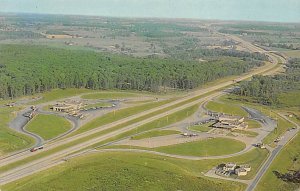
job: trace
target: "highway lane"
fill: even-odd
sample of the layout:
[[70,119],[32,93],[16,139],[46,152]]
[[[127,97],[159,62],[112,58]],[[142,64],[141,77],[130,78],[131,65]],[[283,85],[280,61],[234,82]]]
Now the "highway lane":
[[276,157],[284,147],[287,144],[296,136],[300,129],[300,126],[296,123],[292,121],[285,116],[279,113],[279,115],[288,121],[294,124],[297,128],[297,129],[287,131],[283,136],[283,137],[278,143],[275,149],[272,150],[271,154],[261,168],[253,180],[248,186],[246,190],[247,191],[253,191],[256,187],[261,179],[268,169]]
[[[20,173],[20,170],[23,170],[27,168],[31,168],[31,173],[40,168],[37,164],[44,165],[48,165],[47,161],[51,161],[55,159],[62,158],[67,154],[75,152],[93,144],[112,137],[129,130],[134,128],[138,125],[142,125],[177,111],[181,110],[190,106],[196,102],[192,102],[192,104],[187,104],[185,105],[160,115],[155,116],[151,118],[135,124],[132,126],[118,130],[103,136],[98,137],[94,139],[74,146],[43,158],[32,162],[12,170],[1,175],[1,176],[14,175],[16,179],[21,178],[16,174]],[[105,126],[106,129],[111,127],[139,117],[147,114],[173,105],[197,96],[223,88],[230,85],[236,83],[232,81],[228,81],[223,83],[222,83],[215,86],[193,92],[190,95],[169,104],[164,105],[160,107],[147,111],[137,115],[133,116],[127,118]],[[46,147],[44,152],[58,146],[89,135],[100,131],[104,128],[100,127],[93,130],[71,137],[67,139],[63,139],[54,143],[48,147]],[[238,79],[240,80],[249,79],[252,75],[259,74],[274,69],[277,63],[275,60],[273,64],[267,64],[247,74],[242,74],[244,75]],[[30,153],[25,156],[17,157],[17,159],[11,158],[12,160],[0,161],[2,166],[21,159],[34,155],[36,153]],[[6,183],[3,180],[1,184]],[[11,179],[7,181],[14,181]],[[201,102],[198,99],[197,102]]]
[[267,170],[270,166],[273,161],[280,151],[283,146],[281,145],[277,147],[271,152],[271,154],[263,165],[262,167],[257,174],[257,175],[254,179],[249,185],[246,190],[246,191],[250,191],[254,190],[256,186],[260,180],[263,175]]

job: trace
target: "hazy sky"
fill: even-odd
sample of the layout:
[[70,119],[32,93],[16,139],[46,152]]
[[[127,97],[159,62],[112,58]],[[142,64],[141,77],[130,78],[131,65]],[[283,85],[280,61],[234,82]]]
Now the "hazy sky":
[[104,16],[131,17],[155,17],[188,18],[210,19],[233,20],[249,20],[268,21],[291,22],[300,22],[300,0],[0,0],[0,12],[52,13],[65,14],[96,15]]

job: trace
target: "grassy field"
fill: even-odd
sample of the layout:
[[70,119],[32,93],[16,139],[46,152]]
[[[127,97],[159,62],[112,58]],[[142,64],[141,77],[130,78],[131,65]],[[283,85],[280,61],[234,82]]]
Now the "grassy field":
[[[195,173],[199,173],[199,171],[203,172],[207,172],[207,171],[221,163],[234,162],[238,164],[248,164],[251,166],[251,170],[247,175],[242,177],[237,177],[240,179],[252,179],[255,175],[261,165],[265,160],[269,154],[268,150],[256,148],[244,154],[238,156],[222,159],[214,159],[195,161],[190,161],[186,164],[187,166],[185,167],[190,167],[189,170]],[[124,145],[111,145],[111,146],[104,147],[107,148],[132,149],[153,150],[153,149]]]
[[[34,102],[31,103],[33,104],[37,104],[52,101],[65,98],[74,96],[79,95],[84,93],[88,93],[95,92],[95,90],[85,89],[79,89],[70,88],[66,89],[55,89],[48,92],[46,92],[42,94],[39,95],[42,96],[42,99],[38,100]],[[40,94],[36,94],[38,95]]]
[[243,134],[250,137],[254,137],[258,136],[258,133],[251,131],[236,129],[235,129],[231,132],[235,132],[238,133]]
[[[230,154],[238,152],[244,149],[245,148],[245,144],[239,141],[233,140],[234,139],[222,138],[212,138],[214,139],[203,140],[192,142],[185,143],[174,145],[167,146],[156,148],[154,149],[157,151],[172,154],[182,155],[193,156],[213,156]],[[223,146],[226,145],[226,147]]]
[[203,190],[224,191],[228,190],[237,191],[241,191],[245,189],[245,185],[236,182],[226,181],[204,177],[201,173],[209,170],[213,167],[221,163],[228,162],[235,162],[239,164],[250,164],[253,170],[243,179],[247,179],[251,178],[267,155],[268,151],[261,149],[254,149],[242,155],[225,159],[193,161],[140,153],[140,154],[123,152],[92,154],[73,159],[68,162],[51,169],[30,176],[6,185],[1,188],[4,191],[14,190],[18,191],[29,190],[35,191],[52,190],[85,190],[88,188],[92,190]]
[[81,98],[86,99],[115,99],[126,98],[135,97],[139,96],[139,94],[124,92],[101,92],[97,93],[89,94],[81,96]]
[[26,129],[27,130],[40,136],[45,140],[48,140],[58,136],[63,133],[71,129],[71,125],[69,121],[68,121],[62,117],[53,115],[46,115],[40,114],[36,116],[27,124]]
[[299,170],[300,168],[300,162],[299,158],[300,154],[300,135],[298,134],[292,141],[288,143],[288,145],[283,148],[283,149],[275,159],[266,173],[262,178],[256,189],[258,191],[280,190],[291,191],[296,190],[300,188],[300,185],[285,182],[277,178],[273,172],[273,171],[277,171],[281,173],[285,173],[289,170]]
[[4,154],[22,149],[29,147],[34,144],[34,139],[33,139],[22,134],[18,133],[14,131],[8,127],[8,123],[14,118],[16,113],[14,113],[22,108],[13,108],[3,107],[5,108],[0,108],[0,156]]
[[154,130],[150,131],[134,136],[130,139],[134,140],[138,140],[147,138],[156,137],[170,135],[174,134],[178,134],[182,133],[180,131],[172,130]]
[[300,95],[300,91],[292,91],[294,92],[284,93],[280,94],[278,100],[279,98],[279,104],[280,102],[281,106],[286,107],[298,107],[299,109],[300,105],[300,98],[299,100]]
[[98,107],[110,107],[114,104],[107,102],[98,102],[100,103],[90,104],[89,104],[83,107],[85,109],[90,109]]
[[236,105],[224,103],[214,102],[216,101],[211,101],[207,103],[206,108],[209,110],[217,112],[224,113],[232,115],[245,116],[245,117],[248,116],[248,113],[244,110],[238,106]]
[[196,125],[189,127],[189,130],[201,132],[207,132],[211,130],[212,128],[213,127],[209,127],[214,123],[205,123],[207,124],[197,125]]
[[289,51],[284,51],[285,54],[290,57],[295,58],[300,58],[300,50],[291,50]]
[[253,128],[261,128],[261,124],[258,122],[254,120],[247,119],[244,121],[248,124],[248,128],[252,129]]
[[[222,180],[210,179],[199,175],[199,168],[203,168],[199,162],[193,161],[181,160],[146,154],[122,153],[102,153],[100,154],[93,154],[75,159],[70,160],[69,162],[58,166],[58,168],[48,170],[25,178],[17,182],[6,185],[1,189],[4,191],[12,190],[17,191],[29,190],[33,191],[54,190],[121,190],[119,191],[128,190],[192,190],[207,191],[205,190],[215,191],[219,190],[226,191],[240,191],[246,188],[241,183],[230,182],[226,182]],[[197,174],[190,171],[193,166],[198,172]]]

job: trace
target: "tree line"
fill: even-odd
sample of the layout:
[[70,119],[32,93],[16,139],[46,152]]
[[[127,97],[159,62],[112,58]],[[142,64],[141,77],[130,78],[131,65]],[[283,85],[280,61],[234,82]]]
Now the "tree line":
[[236,58],[229,58],[201,63],[193,61],[185,61],[170,59],[146,58],[137,58],[129,56],[114,55],[110,54],[84,50],[74,50],[31,45],[1,45],[0,50],[0,98],[14,98],[19,96],[35,94],[57,88],[79,88],[102,89],[128,89],[154,91],[160,91],[167,88],[190,89],[200,86],[207,82],[230,75],[235,75],[243,73],[254,67],[263,64],[260,62],[244,61]]
[[236,92],[238,94],[242,96],[248,96],[253,97],[259,102],[268,105],[273,105],[278,103],[278,95],[281,93],[291,91],[300,90],[300,59],[290,59],[286,66],[286,71],[284,74],[280,74],[273,76],[264,76],[258,75],[253,77],[251,81],[241,82],[240,87]]

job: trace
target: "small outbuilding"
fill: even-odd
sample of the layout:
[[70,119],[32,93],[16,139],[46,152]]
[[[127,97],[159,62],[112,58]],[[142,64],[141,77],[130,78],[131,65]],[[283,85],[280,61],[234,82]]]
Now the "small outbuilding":
[[248,172],[246,169],[242,168],[239,168],[235,169],[235,174],[239,176],[246,176]]

